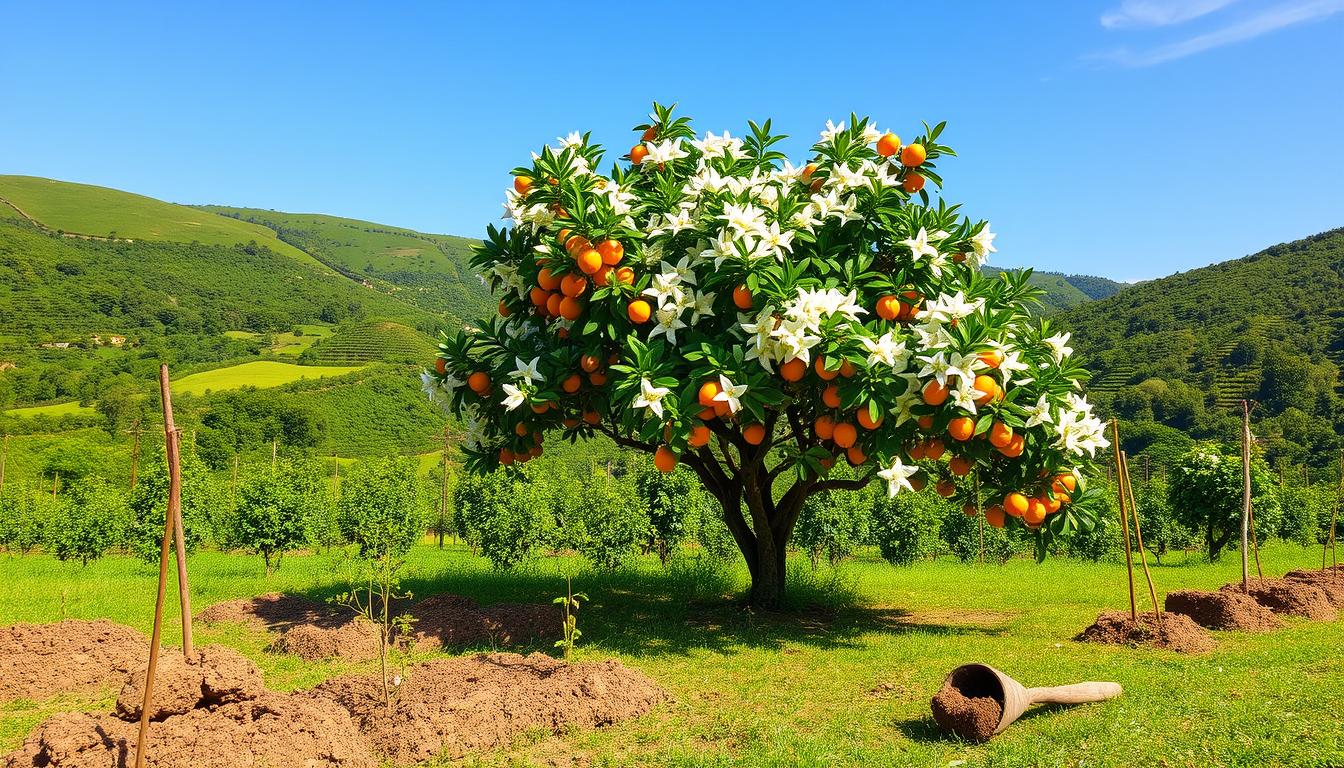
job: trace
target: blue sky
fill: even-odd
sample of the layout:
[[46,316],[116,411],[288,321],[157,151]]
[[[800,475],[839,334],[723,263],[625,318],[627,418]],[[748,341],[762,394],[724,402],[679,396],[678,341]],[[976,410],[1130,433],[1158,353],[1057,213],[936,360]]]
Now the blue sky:
[[31,174],[117,187],[178,202],[228,204],[343,215],[438,232],[475,236],[498,217],[509,170],[558,134],[584,129],[621,155],[653,99],[679,103],[700,130],[742,132],[746,119],[773,117],[799,158],[825,123],[855,111],[906,137],[917,132],[920,120],[950,122],[943,139],[961,154],[943,165],[948,197],[993,222],[1001,249],[994,263],[1140,280],[1219,261],[1344,223],[1344,0],[1174,0],[1035,3],[546,3],[376,4],[294,3],[136,4],[10,3],[0,53],[0,173]]

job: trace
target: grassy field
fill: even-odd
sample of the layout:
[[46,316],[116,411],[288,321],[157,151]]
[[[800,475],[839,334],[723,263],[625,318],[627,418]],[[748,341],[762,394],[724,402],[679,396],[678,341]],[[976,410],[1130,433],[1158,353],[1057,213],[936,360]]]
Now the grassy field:
[[[421,545],[411,555],[407,586],[418,595],[457,591],[485,601],[546,601],[563,589],[562,573],[572,572],[593,601],[581,613],[581,659],[618,658],[652,676],[674,699],[646,716],[599,731],[522,739],[505,752],[478,757],[480,765],[863,766],[1329,766],[1344,762],[1344,732],[1335,710],[1344,689],[1344,657],[1337,651],[1341,624],[1291,620],[1284,630],[1264,635],[1217,633],[1218,650],[1193,658],[1161,651],[1084,645],[1070,639],[1102,610],[1124,604],[1122,566],[1061,561],[984,566],[938,561],[901,570],[867,556],[815,577],[804,564],[793,573],[793,597],[802,608],[788,615],[755,615],[736,607],[728,593],[741,585],[742,572],[711,568],[690,556],[665,571],[648,559],[621,573],[593,573],[571,558],[547,558],[518,573],[498,574],[459,548],[443,552]],[[147,565],[116,557],[82,568],[38,556],[0,559],[0,622],[107,617],[147,631],[151,625],[154,574]],[[991,663],[1030,685],[1112,679],[1126,686],[1123,697],[1103,704],[1034,711],[994,741],[977,747],[938,734],[929,716],[928,701],[952,666],[971,661]],[[280,589],[325,597],[339,590],[329,555],[292,556],[268,581],[259,558],[204,551],[191,559],[193,605]],[[266,638],[242,630],[198,627],[199,640],[234,645],[262,665],[269,685],[283,689],[306,687],[347,668],[265,651]],[[0,749],[12,749],[39,720],[62,709],[108,706],[105,695],[0,705]],[[1215,587],[1237,575],[1235,557],[1213,566],[1194,560],[1156,569],[1160,588]],[[1311,564],[1319,555],[1311,550],[1277,544],[1263,553],[1271,573]],[[178,638],[170,623],[165,642]]]
[[99,237],[114,236],[121,239],[143,240],[230,245],[254,241],[274,251],[315,266],[319,263],[301,250],[280,240],[274,231],[261,225],[245,222],[204,211],[114,189],[26,176],[0,175],[0,195],[48,229]]
[[208,390],[219,391],[250,386],[258,388],[276,387],[303,379],[318,378],[343,375],[358,370],[361,366],[303,366],[283,362],[263,360],[245,363],[186,376],[173,382],[173,393],[178,394],[202,394]]
[[[297,335],[292,332],[284,332],[271,334],[272,344],[266,349],[271,353],[279,356],[296,358],[320,339],[328,337],[332,334],[332,327],[323,325],[300,325],[299,329],[303,335]],[[259,338],[263,334],[247,331],[225,331],[224,335],[229,338],[240,339],[252,339]]]
[[33,417],[45,415],[55,418],[68,415],[84,415],[94,412],[91,407],[81,405],[76,401],[55,404],[13,409],[5,411],[5,415],[19,417]]

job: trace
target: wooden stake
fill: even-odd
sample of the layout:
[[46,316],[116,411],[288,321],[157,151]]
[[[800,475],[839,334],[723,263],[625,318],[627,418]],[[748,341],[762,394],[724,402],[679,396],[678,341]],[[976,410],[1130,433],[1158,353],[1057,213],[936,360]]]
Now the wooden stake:
[[278,439],[273,439],[272,448],[272,468],[275,469],[277,465]]
[[166,453],[169,467],[169,496],[166,516],[172,525],[176,558],[179,598],[181,610],[183,653],[189,663],[194,657],[194,647],[192,633],[192,617],[186,563],[186,553],[181,508],[180,434],[174,424],[168,367],[162,363],[160,370],[160,386],[164,420]]
[[1132,555],[1131,542],[1128,521],[1126,488],[1123,479],[1123,458],[1118,429],[1118,423],[1117,419],[1112,419],[1113,451],[1115,462],[1116,483],[1119,499],[1120,520],[1122,524],[1125,559],[1127,570],[1128,586],[1132,620],[1137,622],[1137,609],[1132,561]]
[[1242,400],[1243,421],[1242,428],[1243,500],[1242,508],[1241,531],[1242,580],[1244,593],[1249,594],[1249,521],[1251,505],[1250,439],[1249,414],[1249,404],[1247,400]]
[[154,683],[158,660],[168,571],[168,557],[170,545],[174,532],[173,514],[166,514],[160,554],[158,584],[148,665],[145,679],[135,761],[136,768],[144,768],[148,737],[148,731]]
[[56,498],[58,489],[59,481],[59,473],[57,470],[53,475],[53,482],[51,492],[51,497]]
[[1131,501],[1131,514],[1133,521],[1135,536],[1135,542],[1139,554],[1142,567],[1149,590],[1157,626],[1160,632],[1162,625],[1161,607],[1158,602],[1154,581],[1146,561],[1146,555],[1141,534],[1141,527],[1137,507],[1133,502],[1134,497],[1128,468],[1127,457],[1122,450],[1121,460],[1126,491]]

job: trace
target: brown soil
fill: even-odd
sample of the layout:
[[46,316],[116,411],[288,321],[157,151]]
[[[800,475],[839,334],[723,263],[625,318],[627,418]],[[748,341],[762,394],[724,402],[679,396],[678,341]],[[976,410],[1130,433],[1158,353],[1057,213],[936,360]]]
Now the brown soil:
[[402,766],[444,754],[452,758],[506,744],[516,735],[535,728],[556,732],[568,727],[597,727],[642,714],[667,697],[648,677],[615,661],[567,664],[542,654],[521,655],[502,653],[431,661],[414,666],[398,688],[390,712],[383,703],[378,675],[355,675],[328,680],[310,692],[316,698],[336,701],[348,710],[377,753]]
[[120,683],[129,672],[145,664],[148,656],[148,640],[134,630],[106,620],[89,621],[67,620],[51,624],[18,624],[0,629],[0,702],[18,699],[41,700],[60,693],[95,689]]
[[1177,613],[1163,613],[1160,631],[1152,613],[1140,614],[1138,622],[1133,621],[1127,614],[1118,612],[1107,612],[1100,615],[1095,623],[1087,628],[1074,639],[1081,641],[1133,646],[1147,646],[1165,649],[1181,653],[1203,653],[1211,650],[1216,646],[1212,636],[1188,616]]
[[[198,709],[150,724],[147,765],[157,768],[251,768],[255,766],[279,766],[373,768],[378,766],[345,710],[329,701],[301,695],[267,692],[254,699]],[[0,760],[4,768],[123,768],[134,765],[138,724],[109,714],[66,713],[55,716],[36,728],[21,748]]]
[[974,695],[981,692],[964,692],[948,681],[931,700],[931,708],[935,720],[940,727],[970,741],[985,742],[993,736],[1002,715],[1002,704],[991,695]]
[[417,649],[424,650],[490,643],[494,645],[516,645],[540,638],[556,638],[560,636],[561,614],[555,605],[501,603],[482,608],[471,598],[454,595],[436,595],[424,599],[411,606],[409,612],[415,619],[411,632]]
[[1269,631],[1283,626],[1283,622],[1269,610],[1247,595],[1225,591],[1179,590],[1167,593],[1165,600],[1165,611],[1170,614],[1182,614],[1189,617],[1198,624],[1209,629],[1257,632]]
[[221,602],[210,606],[200,612],[197,618],[207,623],[229,622],[246,624],[257,629],[280,632],[302,625],[325,627],[336,627],[349,622],[352,617],[350,613],[329,605],[298,596],[276,593],[269,593],[251,598]]
[[354,662],[373,660],[379,657],[379,631],[376,625],[357,616],[343,624],[330,627],[311,625],[298,625],[288,630],[277,640],[275,647],[279,650],[297,655],[306,660],[338,658]]
[[1321,590],[1332,605],[1337,608],[1344,608],[1344,574],[1337,570],[1329,569],[1325,570],[1311,569],[1292,571],[1285,575],[1285,579],[1305,582],[1311,584]]
[[[1252,598],[1275,613],[1319,620],[1334,620],[1338,614],[1323,591],[1309,582],[1286,579],[1252,579],[1249,583],[1249,593]],[[1236,582],[1222,586],[1221,591],[1242,593],[1242,583]]]
[[[179,652],[160,653],[155,679],[150,718],[156,721],[202,708],[257,698],[264,690],[262,675],[253,663],[232,649],[219,646],[211,646],[198,650],[196,662],[189,664]],[[137,668],[127,679],[116,702],[116,713],[121,719],[138,721],[143,703],[145,669]]]

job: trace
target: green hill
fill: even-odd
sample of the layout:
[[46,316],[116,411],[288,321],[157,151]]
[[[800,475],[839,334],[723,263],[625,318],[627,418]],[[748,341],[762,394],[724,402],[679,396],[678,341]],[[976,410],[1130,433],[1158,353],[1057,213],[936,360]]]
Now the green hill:
[[[1074,275],[1052,272],[1033,271],[1029,283],[1045,291],[1041,297],[1044,313],[1052,313],[1080,305],[1095,299],[1105,298],[1114,294],[1123,288],[1125,284],[1104,278],[1092,276]],[[998,267],[986,266],[982,270],[989,275],[995,275],[1006,270]]]
[[269,228],[281,239],[312,255],[333,269],[437,314],[448,313],[462,321],[488,314],[495,304],[469,265],[473,240],[443,235],[433,235],[366,221],[316,214],[287,213],[257,209],[216,206],[200,206],[204,210]]
[[45,229],[73,237],[228,245],[256,243],[277,253],[313,265],[317,264],[307,253],[279,239],[275,232],[263,226],[119,190],[29,176],[0,175],[0,203]]
[[313,344],[300,357],[300,362],[326,366],[348,366],[377,361],[400,362],[425,364],[433,359],[438,349],[424,335],[404,325],[387,321],[366,321],[341,327],[332,335]]

